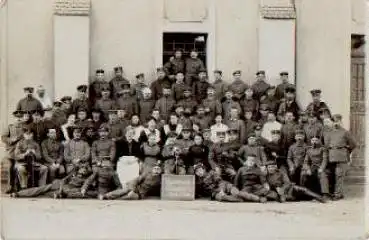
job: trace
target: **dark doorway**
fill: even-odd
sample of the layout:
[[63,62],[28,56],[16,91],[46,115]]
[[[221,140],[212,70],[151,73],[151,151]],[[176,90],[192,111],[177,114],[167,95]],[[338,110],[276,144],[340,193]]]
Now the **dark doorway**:
[[206,48],[208,33],[179,33],[171,32],[169,33],[163,33],[163,65],[167,62],[171,56],[173,56],[176,49],[182,49],[184,58],[189,57],[190,51],[195,48],[199,53],[199,57],[204,63],[206,68],[207,63],[206,60]]

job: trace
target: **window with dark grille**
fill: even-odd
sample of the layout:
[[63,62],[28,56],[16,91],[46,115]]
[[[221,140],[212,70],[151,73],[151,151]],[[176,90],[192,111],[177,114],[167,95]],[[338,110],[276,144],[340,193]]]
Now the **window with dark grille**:
[[206,67],[206,51],[207,33],[177,33],[171,32],[169,33],[163,33],[163,65],[167,62],[171,56],[173,56],[176,49],[181,49],[183,52],[183,56],[185,60],[188,56],[189,57],[191,50],[196,49],[199,53],[198,57],[203,61]]

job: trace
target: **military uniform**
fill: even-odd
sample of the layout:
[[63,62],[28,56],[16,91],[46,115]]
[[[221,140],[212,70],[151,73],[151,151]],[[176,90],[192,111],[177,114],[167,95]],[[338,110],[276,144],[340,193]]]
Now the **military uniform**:
[[29,128],[30,128],[34,135],[34,140],[39,144],[41,144],[43,140],[45,140],[47,136],[48,128],[48,127],[45,120],[38,120],[40,121],[35,121],[29,124]]
[[163,87],[165,86],[169,86],[170,89],[172,84],[172,83],[166,76],[162,79],[158,79],[152,82],[150,88],[152,92],[152,96],[154,100],[156,100],[160,99],[163,95]]
[[147,84],[143,83],[138,83],[134,85],[133,86],[131,90],[131,95],[136,97],[137,101],[141,101],[143,98],[143,94],[142,90],[148,87]]
[[326,103],[320,100],[321,90],[319,89],[314,89],[310,91],[310,92],[313,98],[313,102],[309,103],[306,109],[306,112],[319,118],[320,113],[322,110],[326,110],[329,116],[331,116],[331,113]]
[[195,115],[193,118],[193,124],[197,125],[200,129],[201,132],[202,130],[210,128],[210,126],[212,119],[211,120],[210,116],[203,116]]
[[96,80],[92,82],[89,87],[89,99],[91,103],[91,105],[94,105],[97,101],[99,99],[102,97],[102,91],[105,90],[109,90],[110,92],[110,86],[109,82],[105,81]]
[[78,110],[78,109],[83,108],[87,110],[88,112],[90,109],[90,103],[88,98],[86,97],[82,97],[84,98],[78,98],[73,100],[71,107],[71,111],[76,114]]
[[266,92],[270,87],[270,85],[264,81],[262,80],[258,80],[260,81],[256,81],[251,87],[253,90],[254,94],[254,98],[256,99],[260,99]]
[[51,119],[53,123],[54,122],[58,127],[60,127],[67,122],[67,116],[66,112],[61,109],[57,109],[53,110],[53,111]]
[[182,58],[178,58],[174,57],[173,59],[164,64],[164,70],[167,75],[168,76],[175,75],[179,72],[184,72],[185,68],[185,62]]
[[349,132],[341,127],[337,128],[332,128],[327,134],[325,140],[325,145],[328,149],[329,167],[333,173],[334,171],[335,179],[334,194],[336,198],[341,198],[343,195],[343,182],[347,169],[347,164],[350,160],[350,155],[353,150],[357,146],[353,138]]
[[125,128],[123,124],[121,122],[117,121],[118,122],[109,122],[105,125],[109,128],[109,138],[115,140],[113,141],[118,141],[123,139],[125,135]]
[[173,97],[176,102],[178,102],[184,98],[184,90],[188,88],[187,87],[185,83],[176,83],[172,85],[172,91]]
[[126,117],[129,118],[138,113],[138,105],[136,99],[136,98],[130,96],[129,93],[119,96],[116,100],[116,107],[120,110],[124,110],[126,113]]
[[267,105],[269,109],[275,113],[276,115],[280,104],[280,100],[275,96],[272,97],[266,96],[264,99],[260,100],[261,105],[262,103]]
[[189,148],[194,145],[194,141],[189,139],[185,139],[181,138],[183,139],[177,139],[175,142],[176,146],[177,146],[181,149],[181,153],[185,156],[189,155],[188,154]]
[[307,123],[303,128],[305,132],[306,136],[306,141],[309,145],[310,143],[312,138],[316,136],[321,140],[323,139],[323,126],[320,122],[317,122],[313,123]]
[[[38,186],[42,186],[46,184],[48,169],[45,165],[42,164],[41,159],[41,153],[39,144],[33,140],[22,139],[16,144],[16,148],[14,153],[16,162],[15,164],[15,168],[17,172],[20,182],[21,188],[26,188],[28,185],[28,179],[30,171],[37,170],[39,174]],[[26,154],[27,150],[32,150],[35,152]],[[32,172],[30,177],[34,177],[32,174]]]
[[227,89],[228,89],[228,85],[221,79],[217,80],[215,80],[212,84],[215,90],[216,99],[220,101],[224,96]]
[[242,164],[247,160],[248,156],[256,156],[256,165],[260,167],[265,165],[268,159],[267,158],[264,149],[264,147],[256,145],[244,145],[239,149],[238,154],[238,155],[241,161],[242,159]]
[[91,149],[91,156],[93,171],[96,172],[98,166],[104,158],[105,158],[109,159],[115,166],[116,154],[116,146],[115,142],[109,139],[102,139],[100,138],[93,143]]
[[194,83],[193,86],[193,97],[194,95],[196,99],[199,104],[207,97],[207,90],[208,88],[211,84],[205,79]]
[[156,101],[155,108],[159,110],[161,118],[165,120],[167,119],[169,115],[173,110],[176,103],[174,99],[170,96],[164,96],[162,97]]
[[140,119],[142,123],[146,123],[146,119],[151,115],[151,113],[155,106],[155,100],[151,99],[141,99],[143,100],[139,101],[139,111]]
[[245,126],[245,122],[240,119],[225,119],[225,124],[230,128],[228,129],[233,129],[237,130],[239,138],[238,138],[240,143],[244,143],[246,141],[246,137],[245,132],[246,134]]
[[95,105],[95,109],[98,109],[102,111],[105,118],[106,119],[108,119],[108,114],[109,110],[112,110],[117,109],[117,105],[116,105],[115,101],[109,98],[105,99],[102,98],[97,100]]
[[[55,139],[47,138],[47,139],[43,141],[41,145],[42,155],[45,161],[48,168],[49,173],[50,181],[53,181],[57,174],[61,175],[65,173],[64,162],[64,155],[63,157],[64,151],[63,144],[57,140]],[[58,165],[53,165],[56,164]]]
[[164,173],[167,174],[177,174],[182,175],[186,174],[186,171],[183,160],[182,158],[177,157],[173,150],[174,150],[176,144],[165,144],[162,151],[162,156],[164,163]]
[[254,117],[255,116],[256,116],[258,112],[259,108],[259,102],[257,100],[251,99],[247,99],[246,97],[240,101],[241,109],[242,107],[243,112],[252,111]]
[[278,168],[282,168],[283,170],[287,172],[287,160],[286,162],[287,153],[288,149],[285,149],[283,148],[281,140],[277,142],[270,142],[266,144],[265,148],[265,152],[269,161],[270,160],[276,161]]
[[186,59],[185,70],[186,68],[185,82],[188,86],[192,86],[194,82],[195,82],[199,79],[197,77],[199,72],[205,68],[204,64],[202,60],[198,58],[188,58]]
[[161,150],[159,144],[151,145],[146,142],[144,142],[141,147],[141,158],[143,163],[142,170],[141,172],[144,174],[150,172],[153,167],[157,162],[159,159],[161,154]]
[[239,113],[241,113],[241,107],[239,103],[233,100],[225,100],[222,104],[222,109],[223,117],[226,121],[226,119],[230,119],[230,112],[231,108],[233,108],[234,107],[238,109]]
[[220,114],[222,114],[222,106],[221,102],[217,99],[206,98],[202,101],[202,105],[203,105],[207,114],[211,119],[215,119],[216,116]]
[[29,112],[38,111],[43,111],[43,109],[42,105],[40,101],[33,97],[26,97],[22,99],[18,102],[16,109],[17,110]]
[[277,84],[276,91],[276,95],[275,95],[278,100],[280,100],[284,98],[285,98],[285,90],[289,88],[295,88],[295,85],[288,82],[284,83],[282,83],[278,85]]
[[197,105],[197,102],[191,97],[187,98],[185,98],[179,101],[178,104],[182,106],[183,106],[184,109],[190,109],[192,113]]
[[238,80],[234,80],[228,87],[228,90],[232,91],[235,97],[239,100],[243,96],[246,89],[250,87],[246,84],[246,83],[239,79]]
[[268,189],[267,189],[263,186],[267,183],[266,180],[265,174],[262,172],[260,168],[256,166],[251,168],[244,166],[239,169],[235,177],[235,178],[234,182],[236,187],[242,191],[246,191],[245,192],[254,194],[258,196],[266,196],[268,192]]
[[111,91],[111,95],[113,99],[116,99],[118,94],[123,90],[123,86],[130,86],[130,81],[122,76],[115,76],[115,77],[111,79],[109,83]]
[[100,167],[95,171],[94,171],[92,175],[88,177],[88,178],[84,183],[81,189],[87,191],[91,185],[92,187],[93,183],[95,183],[97,188],[97,192],[100,196],[118,188],[122,188],[121,184],[119,180],[118,174],[114,171],[113,167]]
[[295,133],[298,128],[297,124],[296,124],[293,122],[287,122],[283,124],[282,123],[281,131],[281,135],[282,143],[285,149],[289,149],[289,148],[295,141]]
[[302,167],[305,159],[306,153],[308,146],[306,143],[302,142],[297,142],[295,143],[289,147],[287,157],[287,162],[289,169],[293,169],[293,172],[290,172],[291,176],[290,176],[292,181],[296,183],[301,185],[302,184],[301,173]]
[[89,162],[91,153],[90,152],[90,147],[87,142],[81,139],[72,139],[65,145],[64,150],[64,159],[66,163],[66,170],[69,174],[76,164]]
[[296,121],[298,121],[299,115],[299,113],[301,110],[299,106],[295,100],[283,100],[280,105],[277,114],[277,118],[281,121],[283,120],[286,112],[292,112]]

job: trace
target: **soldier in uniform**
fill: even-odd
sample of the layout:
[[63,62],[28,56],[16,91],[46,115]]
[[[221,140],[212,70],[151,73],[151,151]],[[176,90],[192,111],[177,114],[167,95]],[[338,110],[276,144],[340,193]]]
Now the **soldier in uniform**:
[[245,132],[245,136],[248,136],[249,134],[254,132],[255,127],[257,124],[258,123],[254,121],[253,109],[251,108],[245,108],[244,110],[244,114]]
[[194,145],[192,145],[189,149],[188,154],[188,158],[190,162],[191,160],[191,165],[203,164],[206,168],[208,170],[210,170],[210,165],[208,161],[209,148],[205,145],[204,144],[204,140],[202,135],[200,134],[196,134],[194,137]]
[[194,116],[193,117],[193,124],[195,124],[199,129],[199,131],[201,131],[205,129],[210,128],[210,125],[212,120],[209,116],[205,114],[205,109],[203,105],[198,105],[196,108],[196,113],[198,113]]
[[[26,197],[50,196],[55,198],[66,197],[75,198],[82,197],[81,188],[91,172],[90,167],[86,164],[79,164],[74,168],[72,172],[62,179],[55,179],[52,183],[42,186],[30,188],[19,191],[12,194],[11,197],[21,198]],[[97,196],[94,192],[89,191],[84,196]]]
[[72,108],[72,112],[75,114],[77,113],[78,109],[82,107],[88,110],[90,109],[89,100],[87,97],[86,93],[87,89],[87,85],[80,85],[77,87],[77,91],[78,93],[77,98],[73,100],[71,107]]
[[57,137],[57,133],[56,129],[48,129],[48,137],[41,143],[42,156],[45,162],[45,164],[48,168],[49,176],[49,180],[52,181],[58,176],[62,176],[65,172],[64,163],[64,149],[63,145],[59,140]]
[[256,81],[251,87],[254,91],[254,98],[258,100],[266,93],[270,86],[265,80],[266,80],[265,71],[261,70],[256,73]]
[[16,110],[32,112],[33,111],[43,111],[43,109],[42,105],[40,101],[33,97],[34,88],[32,87],[25,87],[24,89],[25,97],[20,100],[17,105]]
[[287,162],[286,157],[287,159],[287,153],[288,149],[284,149],[284,148],[281,143],[281,134],[280,130],[272,130],[271,135],[272,133],[272,141],[271,141],[265,146],[265,150],[268,160],[272,160],[276,162],[278,164],[278,168],[279,168],[285,172],[288,173],[287,167]]
[[204,64],[202,60],[198,58],[198,53],[196,50],[192,50],[190,54],[190,58],[188,58],[186,59],[185,70],[186,73],[185,82],[188,86],[192,87],[194,82],[198,81],[197,77],[198,77],[199,72],[205,68]]
[[187,86],[184,90],[184,98],[177,103],[181,105],[182,105],[184,109],[184,110],[188,109],[190,110],[190,114],[191,116],[194,111],[196,106],[197,106],[197,102],[194,99],[192,95],[191,87]]
[[276,162],[270,161],[268,164],[267,169],[268,173],[266,177],[270,191],[269,191],[267,197],[275,200],[279,200],[281,202],[289,201],[293,201],[303,196],[307,196],[317,200],[322,203],[326,203],[326,199],[320,195],[315,193],[304,187],[294,184],[296,183],[291,183],[286,173],[278,169]]
[[176,82],[172,85],[172,89],[173,97],[176,102],[178,102],[184,98],[184,91],[187,87],[187,86],[184,81],[184,73],[182,72],[178,72],[176,75]]
[[144,174],[150,172],[150,171],[160,158],[161,154],[161,149],[158,143],[157,142],[157,136],[154,134],[149,134],[148,137],[148,141],[143,143],[141,146],[140,152],[141,160],[141,170],[140,172]]
[[269,109],[275,112],[276,115],[279,107],[280,101],[277,97],[276,94],[276,87],[274,86],[270,86],[267,90],[266,94],[260,98],[260,103],[268,104],[266,105],[270,108]]
[[159,99],[157,100],[155,105],[155,109],[159,110],[161,118],[166,121],[168,119],[169,113],[173,111],[176,102],[173,98],[171,90],[171,87],[168,83],[167,85],[163,85],[163,96]]
[[356,143],[349,131],[348,131],[342,127],[342,116],[336,113],[333,117],[333,127],[326,135],[324,143],[328,150],[329,169],[334,173],[335,179],[334,189],[333,200],[338,200],[344,198],[343,192],[343,188],[344,178],[346,174],[348,166],[351,162],[350,155],[352,151],[356,148]]
[[68,115],[73,114],[72,109],[72,97],[70,96],[64,96],[59,100],[62,102],[62,106],[61,107],[63,111],[64,111],[67,116],[70,116]]
[[225,93],[228,88],[228,85],[223,81],[222,76],[222,71],[220,70],[215,70],[214,73],[214,80],[213,84],[215,91],[215,98],[220,101],[224,97]]
[[287,162],[289,170],[289,175],[291,179],[291,181],[297,184],[302,185],[301,173],[303,164],[304,162],[306,153],[308,146],[305,142],[305,134],[303,130],[299,129],[295,131],[295,140],[296,142],[289,147],[287,157]]
[[193,95],[199,104],[207,97],[207,90],[210,85],[209,81],[208,83],[207,73],[205,69],[202,69],[199,73],[198,75],[199,81],[193,84]]
[[[33,140],[33,132],[28,128],[24,129],[23,138],[19,140],[16,146],[14,154],[16,163],[15,162],[15,167],[21,187],[22,189],[27,188],[28,185],[34,186],[34,181],[33,183],[34,178],[33,171],[38,171],[39,173],[38,186],[42,186],[46,185],[48,170],[47,166],[43,165],[41,161],[42,158],[39,144]],[[28,183],[29,173],[32,180],[31,184]]]
[[276,97],[279,101],[280,100],[284,98],[285,98],[285,90],[288,88],[295,88],[295,85],[290,83],[289,82],[289,73],[284,71],[280,73],[281,84],[277,85],[276,92]]
[[95,106],[96,103],[98,99],[100,99],[102,96],[102,91],[105,90],[109,90],[109,92],[108,97],[110,94],[110,88],[109,81],[108,83],[105,79],[105,71],[102,69],[97,69],[96,72],[95,76],[95,80],[89,85],[89,94],[90,106]]
[[29,127],[30,129],[33,133],[33,140],[37,142],[40,145],[45,138],[46,140],[48,128],[46,123],[42,118],[43,111],[34,111],[33,113],[32,111],[32,116],[33,122],[29,124]]
[[232,91],[228,89],[225,94],[225,99],[222,103],[222,109],[223,119],[227,120],[228,118],[229,120],[230,116],[231,108],[235,107],[236,108],[239,110],[239,114],[241,112],[241,108],[240,104],[236,101],[235,101],[233,97],[233,93]]
[[234,80],[233,81],[228,87],[228,89],[232,91],[234,95],[234,96],[237,100],[237,101],[241,99],[244,93],[249,86],[241,79],[241,71],[239,70],[237,70],[233,72],[233,76]]
[[243,120],[239,119],[239,115],[240,113],[237,107],[233,106],[235,107],[232,107],[230,113],[230,117],[229,119],[225,119],[225,123],[229,128],[230,129],[235,129],[237,130],[239,135],[238,138],[241,144],[242,144],[246,141],[245,130],[245,124]]
[[187,158],[188,152],[190,147],[194,145],[194,141],[191,138],[192,131],[193,129],[191,125],[183,125],[183,127],[179,138],[177,139],[175,143],[181,150],[181,154],[186,158]]
[[[182,169],[178,172],[180,166],[178,166],[178,162],[176,162],[176,156],[177,154],[178,156],[180,148],[176,147],[175,141],[178,135],[173,132],[169,132],[166,139],[161,155],[164,162],[164,173],[167,174],[172,174],[176,172],[181,175],[185,174],[185,170],[184,168],[184,173],[182,173]],[[176,163],[177,165],[177,170],[176,167]]]
[[319,137],[316,136],[311,139],[311,146],[307,149],[303,165],[302,178],[302,183],[304,186],[309,177],[312,177],[319,180],[320,186],[320,190],[324,197],[328,200],[329,192],[329,187],[328,178],[325,171],[328,163],[328,156],[327,149],[321,145],[321,141]]
[[134,84],[131,90],[131,95],[136,97],[137,101],[139,101],[143,99],[143,94],[142,90],[148,87],[148,86],[145,82],[145,77],[144,73],[141,73],[136,75],[136,84]]
[[125,129],[121,122],[119,120],[117,114],[117,110],[110,110],[109,113],[109,119],[105,126],[105,123],[104,126],[108,128],[109,136],[108,136],[114,143],[123,139],[125,135]]
[[138,102],[139,106],[139,109],[140,119],[142,123],[146,123],[146,121],[149,117],[150,116],[152,111],[155,106],[155,101],[156,100],[152,99],[152,90],[151,92],[150,88],[145,88],[142,90],[143,94],[143,98],[142,100]]
[[249,133],[248,138],[247,145],[243,145],[240,149],[239,147],[238,155],[239,159],[243,165],[250,155],[255,157],[256,165],[260,167],[265,166],[267,159],[264,149],[264,147],[257,144],[256,137],[255,133]]
[[259,110],[259,104],[258,100],[253,99],[253,89],[251,88],[247,88],[245,91],[244,99],[243,97],[240,101],[240,104],[243,110],[244,113],[246,109],[252,109],[253,116],[256,116]]
[[105,194],[100,197],[100,199],[109,199],[130,200],[135,200],[144,199],[152,195],[158,195],[160,191],[162,170],[160,161],[157,161],[149,171],[139,176],[130,182],[122,186],[122,188]]
[[110,98],[110,90],[105,88],[104,87],[101,91],[102,97],[96,101],[95,108],[101,110],[106,120],[108,118],[108,114],[109,110],[117,109],[117,106],[114,100]]
[[296,89],[291,87],[289,87],[285,89],[285,98],[281,103],[278,110],[277,115],[278,119],[280,122],[284,122],[284,117],[286,112],[292,112],[294,116],[295,121],[298,121],[299,115],[299,114],[301,110],[299,106],[296,101],[296,97],[295,92],[296,94]]
[[329,113],[331,116],[329,108],[325,102],[321,101],[321,90],[319,89],[314,89],[310,91],[310,92],[312,96],[312,102],[308,104],[307,109],[306,107],[306,112],[311,113],[317,116],[318,116],[321,109],[327,109]]
[[88,177],[81,188],[81,194],[84,196],[87,192],[90,187],[95,183],[96,186],[99,199],[103,199],[103,195],[114,190],[123,188],[122,187],[118,176],[114,169],[114,164],[108,159],[106,160],[102,160],[100,165],[99,166],[96,170],[97,171],[93,171],[93,174]]
[[294,121],[294,117],[292,112],[286,112],[285,117],[285,122],[286,123],[282,124],[281,131],[282,145],[283,143],[284,148],[288,150],[290,146],[294,143],[295,139],[295,133],[298,128],[298,126]]
[[212,119],[214,119],[216,116],[221,114],[222,112],[222,106],[220,101],[219,99],[221,98],[217,98],[215,94],[215,90],[213,86],[209,85],[208,89],[207,90],[207,97],[202,101],[202,105],[205,107],[205,111],[208,116]]
[[168,62],[164,64],[164,70],[166,74],[172,82],[175,81],[175,77],[178,72],[184,72],[185,68],[185,62],[182,56],[182,50],[178,49],[177,49],[174,54],[174,56],[170,57],[169,61]]
[[210,197],[212,201],[215,200],[221,202],[242,202],[246,201],[257,202],[266,202],[265,198],[261,198],[253,194],[243,191],[241,191],[231,183],[223,180],[222,179],[219,174],[212,170],[207,172],[204,165],[200,163],[200,164],[195,165],[196,187],[196,192],[198,196]]
[[23,137],[24,130],[25,124],[22,120],[23,120],[23,112],[19,110],[17,110],[13,112],[13,116],[15,117],[15,122],[10,124],[9,125],[7,129],[2,133],[1,137],[1,141],[6,145],[6,149],[8,153],[7,158],[9,162],[8,174],[8,182],[9,186],[6,192],[8,194],[16,190],[15,181],[15,151],[16,145]]
[[152,96],[155,101],[159,99],[163,96],[163,87],[169,85],[171,88],[172,83],[166,75],[164,69],[162,68],[157,68],[157,79],[151,83],[151,84],[150,88],[152,92]]
[[256,142],[258,146],[262,146],[265,147],[269,142],[268,140],[263,137],[262,136],[262,126],[261,124],[257,124],[255,127],[254,131],[256,139]]
[[309,145],[311,143],[311,139],[316,136],[317,138],[318,136],[320,140],[323,140],[323,125],[319,120],[318,122],[317,114],[316,116],[313,112],[309,112],[308,115],[308,123],[304,126],[304,130],[306,135],[306,141]]
[[133,115],[138,113],[138,106],[136,98],[132,96],[130,96],[130,92],[129,85],[126,85],[121,87],[122,88],[120,92],[117,93],[116,97],[116,104],[118,109],[123,110],[126,112],[126,116],[127,118],[131,118],[132,116]]
[[102,125],[99,130],[99,139],[93,142],[91,149],[91,160],[93,173],[97,171],[99,166],[101,166],[101,162],[104,160],[108,160],[112,162],[112,163],[115,168],[116,162],[116,145],[114,141],[110,139],[109,138],[109,128],[106,126]]
[[60,127],[67,122],[67,114],[63,111],[61,107],[63,103],[60,101],[54,101],[53,104],[51,120],[53,122],[59,127]]
[[81,128],[82,132],[84,132],[84,131],[87,127],[88,126],[87,109],[86,109],[82,107],[77,110],[77,118],[75,122],[75,125]]
[[64,158],[66,165],[66,171],[68,175],[76,165],[83,163],[89,163],[90,157],[90,147],[87,142],[82,139],[82,129],[79,127],[75,127],[73,130],[73,139],[66,143],[64,147]]
[[111,97],[112,99],[116,99],[118,94],[119,93],[123,90],[122,87],[128,85],[128,90],[130,87],[130,83],[128,79],[124,77],[123,76],[123,67],[121,66],[118,66],[114,67],[114,72],[115,76],[109,81],[111,92]]

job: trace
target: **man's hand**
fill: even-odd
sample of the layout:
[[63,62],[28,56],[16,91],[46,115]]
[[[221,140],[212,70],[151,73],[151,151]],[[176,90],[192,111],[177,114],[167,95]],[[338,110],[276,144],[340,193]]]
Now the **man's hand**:
[[264,186],[265,189],[269,191],[270,189],[270,187],[268,183],[265,183]]
[[318,170],[318,173],[323,173],[324,169],[320,167]]
[[210,108],[206,107],[208,108],[205,108],[205,112],[209,113],[210,112]]
[[276,190],[279,195],[280,195],[284,194],[283,190],[281,189],[283,188],[277,187]]
[[291,166],[289,169],[289,173],[292,175],[293,174],[295,170],[294,167]]
[[277,157],[277,154],[274,152],[272,152],[272,156],[275,157]]
[[116,142],[116,138],[114,138],[110,139],[114,142]]
[[82,188],[81,191],[82,197],[84,197],[86,193],[86,189]]
[[266,166],[260,166],[260,169],[263,174],[267,174],[267,170]]
[[218,167],[217,168],[216,166],[215,171],[218,175],[221,175],[221,169]]

